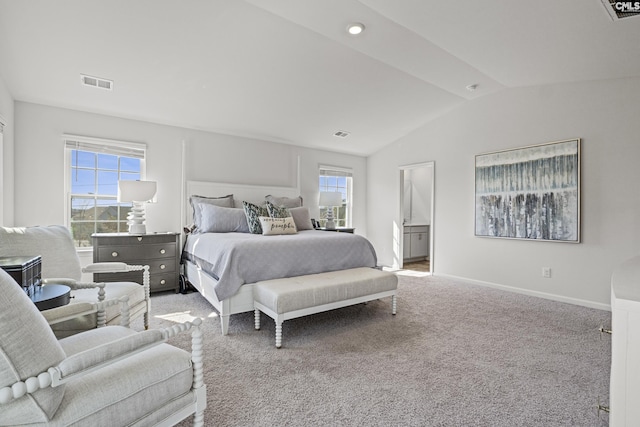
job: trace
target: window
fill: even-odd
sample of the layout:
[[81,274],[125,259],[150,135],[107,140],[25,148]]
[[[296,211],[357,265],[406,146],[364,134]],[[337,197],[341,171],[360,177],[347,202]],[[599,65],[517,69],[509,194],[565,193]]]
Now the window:
[[65,135],[66,181],[66,219],[77,247],[90,247],[92,233],[124,232],[128,230],[126,217],[131,208],[131,203],[117,203],[118,180],[140,180],[144,178],[144,164],[146,149],[146,144],[131,143]]
[[[352,227],[352,170],[342,168],[327,166],[320,166],[319,177],[319,191],[341,192],[343,202],[341,206],[332,208],[333,212],[334,220],[336,227]],[[320,207],[320,220],[321,226],[325,226],[326,221],[327,207]]]

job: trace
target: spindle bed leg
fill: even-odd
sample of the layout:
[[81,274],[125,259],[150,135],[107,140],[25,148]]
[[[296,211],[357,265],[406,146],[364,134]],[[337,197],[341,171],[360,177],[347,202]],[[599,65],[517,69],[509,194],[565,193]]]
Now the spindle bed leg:
[[276,346],[277,348],[281,348],[282,344],[282,323],[276,323],[275,331],[276,333],[276,337],[275,335],[276,341]]
[[260,329],[260,311],[257,309],[255,309],[254,312],[254,319],[255,329],[258,330]]

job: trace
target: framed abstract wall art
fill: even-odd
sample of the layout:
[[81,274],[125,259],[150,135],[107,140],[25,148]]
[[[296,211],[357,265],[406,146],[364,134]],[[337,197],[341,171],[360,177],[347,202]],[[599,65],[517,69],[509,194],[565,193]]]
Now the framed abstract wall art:
[[555,142],[477,155],[475,159],[475,235],[482,237],[505,238],[546,241],[580,243],[580,138],[563,141]]

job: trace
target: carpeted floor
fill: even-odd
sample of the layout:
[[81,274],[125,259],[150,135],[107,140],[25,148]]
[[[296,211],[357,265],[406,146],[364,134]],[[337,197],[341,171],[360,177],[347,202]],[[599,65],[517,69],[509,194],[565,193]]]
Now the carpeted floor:
[[[597,402],[608,403],[610,360],[610,336],[600,337],[597,328],[602,325],[610,326],[610,313],[438,278],[400,276],[397,316],[391,316],[390,298],[288,321],[283,324],[283,349],[277,350],[274,345],[274,322],[263,314],[261,331],[254,331],[252,313],[231,316],[229,336],[221,336],[218,315],[199,294],[159,294],[152,297],[152,327],[162,327],[197,316],[204,318],[205,342],[205,381],[207,385],[208,405],[205,416],[207,426],[543,426],[608,426],[607,415],[596,411]],[[185,335],[171,340],[174,345],[189,349],[189,337]]]

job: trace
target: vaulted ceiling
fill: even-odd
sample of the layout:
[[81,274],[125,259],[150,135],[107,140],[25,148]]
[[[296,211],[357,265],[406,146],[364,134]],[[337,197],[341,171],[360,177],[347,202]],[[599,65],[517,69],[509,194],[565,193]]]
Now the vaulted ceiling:
[[[534,1],[476,0],[443,1],[427,0],[51,0],[0,0],[0,76],[15,100],[81,110],[134,119],[368,156],[436,117],[473,99],[515,87],[640,76],[640,16],[612,21],[601,0],[538,0]],[[81,73],[114,81],[112,92],[81,85]],[[362,22],[366,29],[360,36],[350,36],[345,29],[350,22]],[[334,137],[336,130],[350,133],[347,138]],[[468,85],[478,85],[475,91],[467,90]]]

